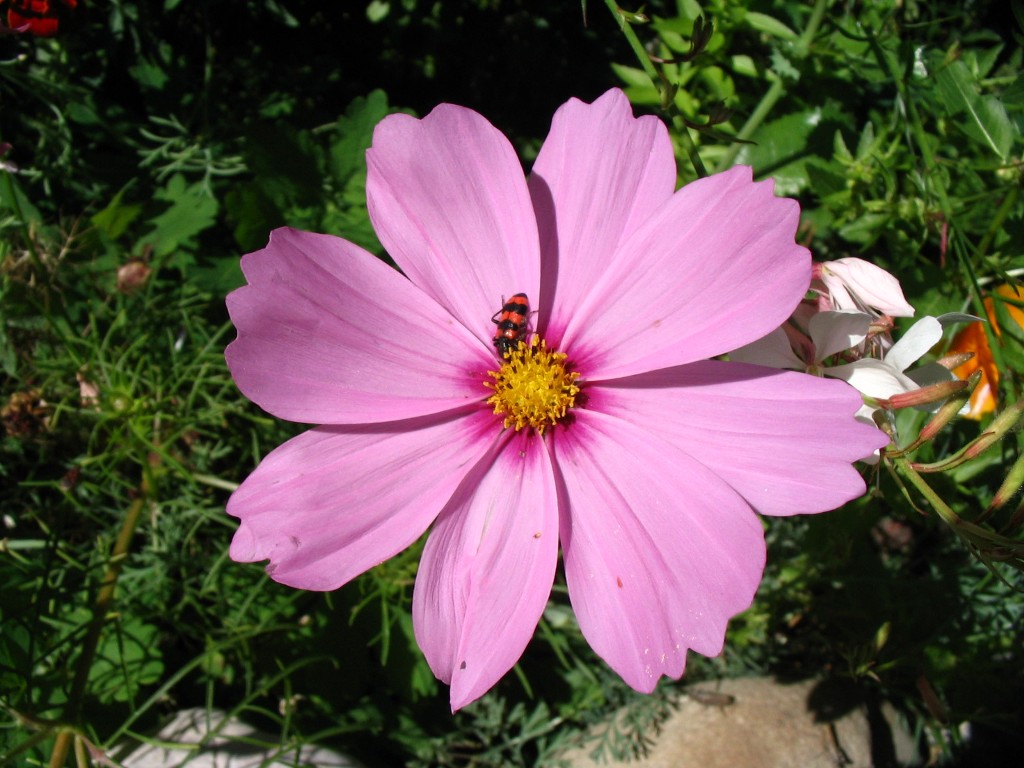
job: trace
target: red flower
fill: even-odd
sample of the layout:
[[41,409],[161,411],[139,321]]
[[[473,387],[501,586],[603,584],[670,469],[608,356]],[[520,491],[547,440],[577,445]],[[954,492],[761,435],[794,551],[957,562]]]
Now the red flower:
[[7,15],[7,20],[9,27],[16,31],[29,33],[41,37],[49,37],[55,35],[59,28],[61,18],[65,11],[61,4],[68,9],[73,9],[77,6],[78,0],[60,0],[60,4],[54,0],[10,0]]

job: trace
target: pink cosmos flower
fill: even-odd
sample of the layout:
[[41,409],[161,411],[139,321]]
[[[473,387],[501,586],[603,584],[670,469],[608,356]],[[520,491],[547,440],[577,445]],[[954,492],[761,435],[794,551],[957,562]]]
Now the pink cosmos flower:
[[[528,180],[507,139],[479,114],[443,104],[422,119],[392,114],[378,125],[368,154],[367,204],[377,234],[401,273],[345,239],[284,229],[275,230],[267,247],[241,260],[248,284],[227,297],[238,336],[225,355],[243,394],[279,418],[321,424],[272,451],[231,497],[227,511],[242,521],[230,548],[237,562],[269,560],[268,573],[280,583],[311,590],[332,590],[407,547],[431,527],[413,590],[415,637],[435,675],[450,685],[453,711],[481,697],[517,662],[549,601],[560,545],[569,596],[583,634],[597,653],[636,690],[651,691],[661,676],[681,677],[688,648],[709,656],[720,653],[727,621],[750,605],[766,559],[758,516],[824,511],[864,493],[864,483],[850,464],[886,443],[884,434],[852,418],[862,400],[846,383],[710,358],[762,337],[786,320],[812,279],[809,252],[794,243],[799,208],[741,166],[674,191],[676,172],[668,131],[656,117],[634,118],[624,93],[614,89],[590,105],[572,99],[560,108]],[[502,360],[494,350],[492,318],[504,300],[521,291],[532,301],[531,337]]]

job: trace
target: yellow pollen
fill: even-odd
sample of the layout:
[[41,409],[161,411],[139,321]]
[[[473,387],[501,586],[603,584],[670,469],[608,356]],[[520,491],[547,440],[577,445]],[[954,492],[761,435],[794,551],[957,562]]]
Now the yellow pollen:
[[487,372],[494,381],[485,381],[484,385],[495,392],[486,402],[493,406],[495,415],[504,416],[504,426],[519,430],[529,426],[542,434],[547,427],[557,424],[575,404],[575,399],[581,390],[576,384],[579,374],[566,369],[567,354],[547,349],[545,343],[534,336],[528,344],[520,341],[517,347],[506,355],[500,370]]

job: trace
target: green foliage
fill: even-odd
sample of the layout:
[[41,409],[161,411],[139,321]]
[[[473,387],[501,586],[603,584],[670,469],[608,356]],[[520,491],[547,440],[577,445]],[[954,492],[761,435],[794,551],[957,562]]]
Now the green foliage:
[[[6,717],[1,753],[20,766],[48,763],[60,720],[103,749],[157,725],[174,707],[215,705],[280,735],[280,751],[317,740],[348,751],[371,765],[555,765],[569,745],[615,758],[640,755],[671,708],[672,684],[647,697],[631,692],[584,643],[560,581],[524,659],[491,694],[453,717],[410,629],[411,592],[420,544],[331,595],[297,593],[226,557],[234,522],[223,513],[229,492],[268,451],[299,429],[263,415],[236,391],[222,357],[231,336],[223,296],[242,283],[238,254],[264,247],[269,230],[283,225],[339,234],[383,257],[365,207],[365,151],[381,118],[397,109],[423,115],[442,100],[477,107],[532,157],[558,104],[621,84],[639,111],[655,111],[669,123],[683,181],[742,161],[803,205],[802,239],[820,259],[859,254],[895,272],[919,315],[967,309],[981,316],[994,287],[1024,272],[1024,208],[1020,200],[1024,84],[1019,24],[1001,2],[958,3],[657,1],[624,9],[592,2],[575,5],[509,0],[363,2],[126,0],[77,4],[54,39],[0,36],[0,140],[12,144],[0,170],[0,508],[4,530],[0,553],[0,697]],[[687,681],[746,673],[846,677],[900,705],[946,754],[971,751],[956,726],[969,721],[999,744],[1020,748],[1024,694],[1019,651],[1024,588],[1019,571],[972,556],[971,542],[941,522],[918,492],[879,472],[869,496],[829,515],[769,521],[769,567],[754,607],[733,622],[723,658],[688,660]],[[1019,545],[1022,516],[1018,482],[998,511],[989,508],[1020,464],[1021,436],[1010,430],[995,448],[929,481],[960,521],[1003,524]],[[1016,302],[995,295],[993,343],[1005,405],[1021,398],[1024,334],[1008,310]],[[960,421],[921,449],[915,460],[938,461],[978,437],[979,425]],[[906,411],[896,421],[900,435],[916,435],[926,416]]]

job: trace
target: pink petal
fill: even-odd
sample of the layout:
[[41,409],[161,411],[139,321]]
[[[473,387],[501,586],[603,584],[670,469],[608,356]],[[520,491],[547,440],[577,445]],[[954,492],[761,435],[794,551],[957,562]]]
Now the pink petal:
[[489,349],[399,273],[359,247],[339,238],[284,229],[274,230],[267,248],[243,257],[242,267],[249,284],[228,295],[227,305],[239,337],[227,347],[226,358],[236,384],[247,397],[279,418],[308,423],[343,423],[387,421],[441,412],[479,400],[486,394],[480,383],[493,363],[493,349]]
[[535,220],[523,170],[512,146],[498,130],[473,110],[443,103],[422,120],[399,114],[387,116],[375,129],[372,147],[368,151],[367,199],[370,216],[382,244],[407,276],[482,339],[489,341],[495,331],[490,319],[510,295],[523,291],[536,301],[539,295],[539,247]]
[[663,122],[652,116],[634,118],[628,101],[622,91],[613,88],[590,105],[573,98],[556,111],[550,131],[533,166],[529,186],[537,216],[543,255],[543,295],[538,306],[547,322],[547,332],[557,336],[615,256],[618,245],[674,193],[676,169],[672,146]]
[[777,371],[741,363],[706,361],[588,387],[589,407],[630,421],[658,436],[701,462],[735,489],[762,514],[785,515],[826,511],[864,494],[865,483],[851,463],[865,457],[888,442],[883,432],[859,422],[853,417],[863,402],[856,391],[840,382],[792,372]]
[[270,453],[232,495],[227,506],[227,512],[242,521],[231,543],[230,554],[235,561],[252,562],[269,559],[268,574],[283,584],[308,590],[332,590],[408,547],[425,531],[478,460],[485,455],[496,425],[492,414],[481,410],[467,416],[347,427],[318,427],[293,438]]
[[764,568],[765,552],[761,525],[744,500],[704,466],[667,443],[621,419],[582,409],[571,429],[556,433],[552,442],[569,509],[561,518],[560,536],[570,598],[584,636],[598,654],[631,686],[642,692],[652,691],[662,674],[677,679],[684,670],[687,648],[709,656],[721,652],[727,620],[750,605]]
[[810,253],[793,242],[800,211],[795,201],[773,196],[771,182],[752,183],[750,168],[740,166],[684,186],[620,247],[618,254],[602,280],[574,312],[561,344],[589,380],[613,378],[702,359],[733,350],[765,335],[785,321],[809,288],[811,272]]
[[551,592],[558,551],[557,506],[550,460],[540,438],[518,432],[502,445],[497,456],[480,463],[466,479],[440,515],[426,545],[417,575],[413,599],[413,621],[417,640],[436,676],[451,685],[451,707],[454,712],[482,696],[517,662],[533,634]]

